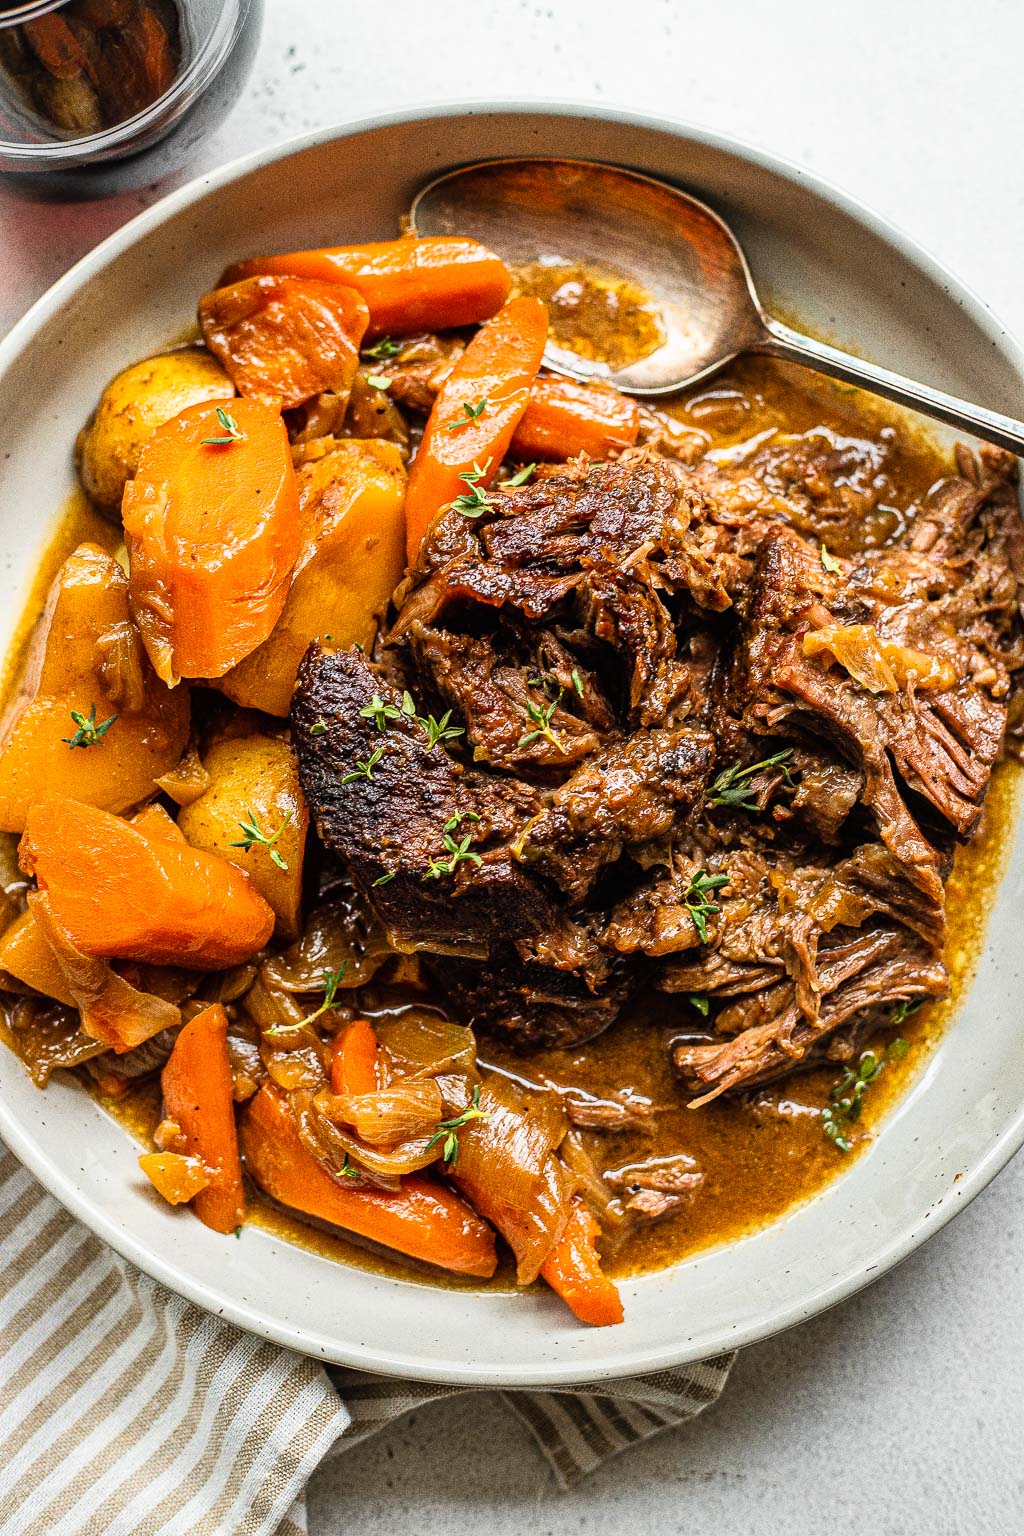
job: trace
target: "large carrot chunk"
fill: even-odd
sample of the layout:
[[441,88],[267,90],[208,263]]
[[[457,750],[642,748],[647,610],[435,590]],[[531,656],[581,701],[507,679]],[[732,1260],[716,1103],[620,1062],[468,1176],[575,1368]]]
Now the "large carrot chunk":
[[563,1235],[541,1267],[540,1274],[568,1305],[579,1320],[593,1326],[615,1325],[623,1320],[622,1302],[615,1284],[603,1273],[595,1244],[600,1231],[597,1221],[583,1202],[576,1199]]
[[357,290],[370,309],[369,338],[390,334],[409,334],[475,324],[497,313],[511,291],[511,276],[500,258],[474,240],[458,237],[404,238],[382,242],[303,251],[242,261],[228,268],[221,280],[223,286],[258,275],[275,274],[333,281]]
[[247,279],[213,291],[200,300],[199,315],[204,341],[243,396],[259,399],[283,409],[295,407],[323,391],[347,396],[359,365],[359,348],[369,320],[367,305],[357,291],[335,282],[266,275]]
[[278,411],[259,400],[238,399],[220,407],[205,403],[190,407],[157,429],[143,448],[137,474],[126,488],[122,511],[130,562],[129,590],[132,612],[157,675],[173,687],[182,677],[219,677],[267,638],[283,608],[300,543],[297,487],[286,431]]
[[57,921],[81,953],[98,958],[114,958],[200,970],[222,969],[241,963],[265,946],[274,927],[274,914],[247,874],[223,858],[166,836],[157,837],[106,812],[64,797],[53,796],[32,805],[18,853],[22,869],[36,878]]
[[193,1209],[206,1226],[223,1233],[231,1232],[244,1220],[245,1204],[234,1109],[233,1084],[226,1043],[228,1021],[223,1006],[215,1003],[183,1026],[161,1076],[165,1118],[178,1126],[180,1134],[179,1152],[186,1158],[197,1158],[209,1175],[209,1183],[192,1196]]
[[406,499],[407,556],[412,564],[420,544],[436,513],[472,487],[482,492],[494,479],[525,409],[540,365],[547,337],[548,321],[546,306],[536,298],[522,297],[510,300],[495,317],[482,326],[438,391],[409,478]]
[[604,460],[610,452],[632,447],[638,436],[640,421],[639,408],[636,401],[606,386],[584,384],[561,378],[537,379],[531,392],[528,404],[512,439],[512,454],[525,459],[550,459],[562,461],[586,451],[592,459]]
[[242,1144],[248,1173],[265,1192],[284,1205],[412,1257],[457,1273],[482,1277],[492,1276],[497,1263],[493,1232],[469,1206],[447,1188],[414,1174],[402,1179],[400,1190],[394,1193],[373,1188],[343,1188],[304,1148],[287,1103],[277,1089],[266,1084],[247,1105],[242,1119]]

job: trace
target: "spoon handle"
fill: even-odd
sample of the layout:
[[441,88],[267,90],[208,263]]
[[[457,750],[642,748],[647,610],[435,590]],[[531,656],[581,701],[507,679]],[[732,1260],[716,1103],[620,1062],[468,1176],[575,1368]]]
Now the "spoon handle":
[[916,382],[795,331],[773,318],[764,315],[765,337],[750,350],[803,365],[874,393],[965,430],[1024,457],[1024,423]]

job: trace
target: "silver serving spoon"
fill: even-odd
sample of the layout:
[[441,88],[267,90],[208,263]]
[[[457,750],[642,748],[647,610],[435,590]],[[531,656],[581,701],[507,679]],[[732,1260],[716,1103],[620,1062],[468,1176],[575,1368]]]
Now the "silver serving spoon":
[[544,362],[554,372],[582,379],[604,379],[638,398],[669,395],[714,373],[741,353],[753,352],[801,364],[966,430],[1019,454],[1024,454],[1024,423],[953,397],[796,332],[767,313],[757,297],[743,252],[725,222],[703,203],[663,182],[607,165],[559,159],[518,159],[484,162],[447,173],[422,188],[411,206],[411,226],[418,235],[462,235],[476,238],[521,271],[565,273],[574,265],[629,282],[616,301],[625,319],[639,308],[647,309],[648,349],[641,355],[610,363],[559,344],[557,333],[549,342]]

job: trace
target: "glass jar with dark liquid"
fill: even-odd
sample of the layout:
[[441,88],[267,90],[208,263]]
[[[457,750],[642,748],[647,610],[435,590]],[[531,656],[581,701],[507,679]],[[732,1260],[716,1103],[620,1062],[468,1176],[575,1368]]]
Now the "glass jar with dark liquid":
[[157,180],[185,159],[191,147],[209,135],[236,100],[253,62],[262,20],[262,0],[39,0],[34,3],[0,4],[0,171],[26,177],[25,185],[62,196],[99,194]]

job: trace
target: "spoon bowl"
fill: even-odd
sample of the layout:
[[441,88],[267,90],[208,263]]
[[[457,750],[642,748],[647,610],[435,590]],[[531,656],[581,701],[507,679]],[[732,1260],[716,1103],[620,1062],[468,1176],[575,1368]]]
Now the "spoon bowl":
[[[638,398],[672,395],[716,372],[743,352],[757,352],[807,366],[975,434],[1018,454],[1024,453],[1024,423],[940,392],[793,330],[766,312],[758,297],[743,251],[726,223],[704,203],[668,183],[610,165],[570,159],[520,158],[485,161],[455,169],[427,183],[416,196],[410,211],[411,229],[419,236],[463,235],[475,238],[502,257],[517,275],[520,288],[546,298],[553,324],[544,360],[550,371],[583,380],[603,380]],[[585,313],[591,317],[584,331],[576,328]]]

